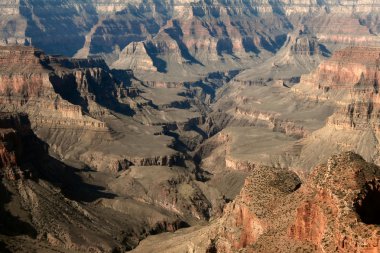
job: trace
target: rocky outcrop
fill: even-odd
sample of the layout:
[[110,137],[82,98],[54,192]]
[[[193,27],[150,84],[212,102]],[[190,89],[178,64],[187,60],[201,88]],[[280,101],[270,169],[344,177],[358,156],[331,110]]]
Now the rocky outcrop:
[[[285,43],[287,34],[304,26],[306,34],[313,36],[332,49],[351,44],[372,45],[380,43],[376,35],[379,29],[376,14],[380,7],[374,0],[352,3],[335,0],[329,1],[264,1],[252,0],[247,2],[201,1],[188,0],[176,2],[166,1],[127,1],[123,0],[101,1],[55,0],[46,4],[44,0],[25,0],[19,1],[7,0],[2,5],[5,11],[1,14],[0,21],[1,32],[0,37],[4,44],[31,44],[49,53],[58,53],[70,56],[86,57],[93,55],[103,55],[108,63],[118,68],[132,68],[139,71],[170,73],[170,80],[179,75],[189,80],[205,75],[211,71],[239,69],[246,65],[251,65],[259,60],[257,56],[265,58],[278,51]],[[140,75],[148,80],[157,80],[167,76],[144,75]],[[310,44],[311,48],[317,45]]]
[[379,248],[378,222],[370,212],[362,211],[364,204],[370,210],[377,210],[378,194],[377,181],[380,175],[380,170],[377,166],[367,163],[358,155],[351,153],[344,153],[330,158],[326,164],[316,167],[309,179],[301,185],[301,181],[294,173],[284,170],[275,170],[271,168],[257,168],[254,174],[247,179],[242,191],[235,201],[228,205],[218,227],[218,233],[215,244],[219,252],[233,252],[240,249],[244,249],[250,252],[271,252],[276,249],[282,252],[293,252],[296,248],[313,252],[377,252]]
[[[69,62],[68,59],[48,57],[42,52],[31,47],[17,46],[15,47],[3,47],[0,49],[1,55],[0,82],[0,93],[1,107],[3,111],[16,112],[24,112],[34,116],[32,118],[32,124],[37,126],[50,125],[54,125],[59,128],[62,127],[82,127],[88,129],[101,130],[106,128],[104,123],[95,119],[84,115],[83,111],[94,111],[95,117],[102,109],[95,105],[95,110],[91,105],[91,101],[97,101],[100,103],[115,103],[116,97],[113,93],[116,93],[116,85],[111,76],[103,71],[108,71],[98,67],[90,67],[92,61],[96,66],[102,65],[92,60],[86,63],[78,61]],[[43,110],[35,110],[42,106]],[[101,84],[106,86],[101,87],[96,87]]]
[[22,171],[18,166],[22,159],[22,156],[24,151],[22,145],[22,136],[26,134],[30,133],[29,123],[28,118],[24,115],[17,115],[1,113],[0,116],[0,128],[1,126],[0,135],[0,166],[2,169],[0,175],[4,176],[8,180],[16,180],[22,178],[27,178],[31,176],[29,171]]
[[[369,186],[379,178],[379,167],[367,163],[358,155],[351,153],[343,153],[345,154],[335,156],[329,159],[326,165],[323,165],[316,168],[311,175],[310,184],[314,185],[317,192],[313,200],[321,209],[318,215],[326,218],[325,228],[320,227],[315,239],[322,239],[322,247],[328,251],[337,248],[342,252],[349,252],[353,251],[366,252],[377,252],[379,245],[379,237],[376,233],[377,227],[376,221],[370,224],[365,220],[371,216],[363,215],[358,207],[358,198],[365,198],[368,187],[376,196],[376,187]],[[366,205],[376,207],[376,197]],[[324,224],[319,222],[318,219],[314,219],[315,224]],[[339,217],[339,224],[332,217]],[[326,237],[327,230],[333,237]],[[311,209],[311,211],[318,211],[318,209]],[[317,226],[310,226],[310,230]],[[338,180],[343,177],[346,180]],[[333,228],[332,230],[328,229],[329,226]]]
[[[378,82],[378,72],[380,52],[380,48],[362,47],[348,47],[348,48],[335,52],[330,59],[320,64],[320,66],[312,73],[308,75],[302,76],[301,84],[306,84],[313,83],[314,89],[319,89],[327,92],[331,89],[342,89],[353,90],[355,84],[368,85],[373,85]],[[358,86],[355,88],[366,88]]]
[[[244,184],[243,189],[238,197],[224,209],[224,214],[220,222],[218,230],[218,240],[216,244],[219,252],[232,252],[255,244],[263,234],[265,234],[271,227],[270,221],[264,218],[275,209],[276,203],[274,202],[276,198],[280,198],[296,190],[302,183],[295,174],[282,170],[274,170],[270,168],[258,167],[255,171],[254,175],[246,179]],[[282,185],[275,185],[275,181],[282,180],[280,178],[286,178],[286,184]],[[268,187],[268,183],[273,187]],[[258,194],[256,194],[256,188]]]
[[290,52],[297,55],[303,55],[307,56],[320,55],[328,56],[328,53],[318,41],[319,40],[315,37],[302,36],[302,33],[301,36],[294,38],[289,39],[292,40],[296,40],[293,42],[289,42],[290,46]]
[[307,130],[304,129],[302,125],[297,125],[297,123],[290,120],[282,119],[281,118],[279,113],[274,112],[262,111],[264,112],[258,111],[246,111],[236,107],[235,112],[235,120],[239,120],[239,118],[251,121],[253,125],[266,125],[267,128],[272,130],[276,132],[281,132],[287,135],[292,136],[299,138],[305,137],[309,134]]
[[184,156],[178,153],[173,153],[175,154],[165,156],[149,157],[129,157],[123,158],[122,156],[109,154],[107,157],[104,157],[104,153],[94,151],[96,152],[89,152],[85,153],[80,156],[80,160],[84,162],[90,166],[90,167],[100,171],[104,170],[105,171],[116,173],[120,171],[128,169],[131,165],[138,166],[170,166],[177,165],[179,166],[183,164],[185,159]]
[[378,132],[378,121],[377,116],[379,96],[378,93],[380,54],[379,48],[351,47],[334,53],[332,58],[324,62],[312,73],[301,78],[300,84],[295,86],[293,89],[295,93],[302,93],[312,99],[332,101],[336,104],[338,108],[335,113],[328,121],[328,125],[337,127],[341,129],[352,129],[361,130],[372,129]]
[[122,51],[119,56],[119,60],[118,60],[112,64],[112,67],[118,69],[138,69],[142,71],[157,71],[157,67],[155,67],[152,59],[150,58],[145,45],[143,42],[132,42],[126,47]]
[[379,100],[378,87],[379,77],[379,60],[380,50],[375,48],[351,47],[335,53],[332,58],[322,63],[315,71],[308,75],[302,76],[300,84],[295,85],[292,89],[298,97],[301,94],[311,100],[321,103],[333,103],[336,109],[333,115],[329,117],[326,126],[311,135],[310,138],[305,140],[305,152],[301,156],[305,157],[315,142],[321,143],[330,138],[334,138],[337,146],[328,148],[330,153],[334,150],[354,150],[369,160],[378,163],[378,158],[377,151],[363,147],[357,144],[354,136],[360,139],[367,139],[367,144],[377,145],[378,120]]

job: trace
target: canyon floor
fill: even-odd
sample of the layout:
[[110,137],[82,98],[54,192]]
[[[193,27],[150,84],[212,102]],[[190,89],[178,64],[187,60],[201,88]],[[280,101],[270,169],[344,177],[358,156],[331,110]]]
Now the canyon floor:
[[[376,252],[379,239],[377,213],[379,167],[364,160],[378,164],[377,133],[377,78],[380,50],[376,48],[352,47],[338,51],[330,58],[324,60],[309,73],[305,70],[297,82],[289,80],[289,71],[263,82],[263,77],[245,79],[249,72],[232,75],[216,73],[197,83],[171,87],[162,87],[139,80],[132,73],[112,70],[101,60],[80,60],[46,55],[33,47],[9,46],[1,48],[1,61],[13,63],[1,66],[2,112],[1,121],[2,141],[2,248],[10,252],[119,252],[127,250],[134,252],[233,252],[242,248],[247,252],[266,252],[345,251]],[[289,54],[296,58],[304,56],[286,45]],[[331,165],[318,165],[326,161],[339,167],[322,172]],[[336,184],[352,178],[350,186]],[[345,224],[356,224],[348,233]],[[363,214],[360,205],[370,205]],[[330,157],[345,151],[361,154],[347,153]],[[343,73],[349,67],[350,77]],[[210,89],[218,92],[209,94]]]
[[380,33],[379,5],[376,0],[284,1],[227,1],[185,0],[177,1],[133,0],[90,1],[67,0],[5,0],[0,5],[0,252],[109,252],[164,253],[303,252],[346,252],[377,253],[380,249],[380,130]]

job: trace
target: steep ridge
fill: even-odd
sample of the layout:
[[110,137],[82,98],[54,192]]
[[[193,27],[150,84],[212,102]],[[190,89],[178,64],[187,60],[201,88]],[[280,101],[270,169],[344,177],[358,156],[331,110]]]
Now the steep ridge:
[[[54,91],[60,89],[50,81],[57,77],[53,75],[53,70],[49,64],[50,60],[42,52],[30,47],[17,46],[15,47],[1,47],[1,85],[2,111],[24,111],[29,113],[34,116],[33,121],[42,123],[49,122],[58,125],[75,125],[102,130],[106,126],[102,123],[83,114],[80,105],[70,104]],[[42,110],[35,111],[42,105],[46,106],[46,111]],[[73,92],[68,90],[66,92]]]
[[[343,153],[343,154],[331,157],[326,164],[319,166],[313,170],[309,180],[302,185],[295,174],[280,170],[276,171],[266,168],[258,169],[255,175],[247,179],[244,187],[238,198],[225,209],[225,219],[222,218],[221,226],[216,244],[219,252],[231,252],[235,249],[245,248],[251,252],[272,252],[278,250],[282,252],[293,252],[300,249],[315,252],[350,252],[354,251],[363,252],[377,252],[379,239],[377,224],[366,224],[358,212],[357,205],[358,197],[366,193],[366,188],[379,178],[379,168],[373,165],[368,164],[359,156],[352,153]],[[376,205],[374,201],[370,205]]]
[[259,62],[278,51],[284,45],[288,32],[296,32],[301,26],[308,36],[314,37],[332,51],[351,44],[362,45],[379,45],[379,40],[377,34],[379,25],[377,15],[380,5],[374,0],[356,2],[335,0],[327,1],[259,1],[255,0],[243,1],[206,1],[202,0],[166,1],[130,1],[122,0],[102,1],[54,0],[54,2],[43,0],[7,0],[1,5],[5,9],[0,18],[2,44],[31,44],[49,53],[83,57],[99,55],[105,58],[108,64],[121,69],[133,68],[138,76],[147,80],[167,79],[168,81],[193,80],[208,73],[221,70],[244,69]]
[[257,167],[246,180],[243,188],[237,198],[226,206],[222,218],[214,222],[210,226],[183,230],[170,235],[166,234],[153,236],[142,242],[133,252],[148,252],[160,241],[156,252],[186,252],[190,249],[194,252],[379,252],[379,220],[373,219],[373,212],[379,209],[378,203],[380,170],[377,166],[367,163],[361,156],[348,152],[330,157],[327,162],[316,167],[308,179],[302,182],[294,172],[268,167]]
[[[151,233],[156,233],[160,231],[173,230],[186,224],[177,216],[159,208],[148,209],[146,203],[130,200],[123,203],[130,212],[122,212],[108,206],[104,202],[116,204],[122,202],[121,198],[114,194],[107,191],[101,187],[87,183],[70,167],[48,155],[48,146],[37,138],[33,133],[26,115],[1,114],[0,118],[1,130],[1,214],[1,239],[6,243],[9,250],[20,252],[27,252],[31,250],[39,250],[44,247],[51,250],[60,248],[75,251],[110,252],[122,252],[127,248],[131,248],[142,238]],[[35,244],[35,240],[39,241],[42,245]],[[24,242],[20,245],[17,241]]]
[[[294,94],[290,88],[298,81],[303,73],[307,73],[321,61],[328,52],[317,43],[315,39],[306,35],[297,33],[289,36],[285,45],[277,54],[255,68],[241,72],[218,91],[217,100],[212,106],[213,110],[202,127],[211,137],[201,144],[196,151],[196,155],[199,159],[201,168],[212,173],[214,177],[210,181],[216,185],[225,185],[225,178],[231,178],[227,181],[235,182],[229,189],[238,189],[230,192],[237,193],[242,183],[241,176],[260,165],[265,165],[283,168],[290,168],[297,161],[302,148],[301,140],[305,138],[318,129],[324,126],[324,121],[334,112],[334,105],[328,101],[316,103]],[[312,167],[317,164],[306,164],[301,170]],[[229,198],[234,198],[233,194],[228,194]],[[226,170],[234,174],[225,174]],[[236,177],[237,181],[230,179]]]
[[[181,227],[202,222],[220,214],[225,200],[217,190],[198,180],[197,168],[186,151],[202,140],[202,133],[197,131],[196,126],[202,122],[202,116],[196,104],[197,87],[189,88],[184,87],[172,88],[169,95],[166,88],[153,88],[135,79],[131,72],[109,70],[103,60],[96,59],[80,60],[48,55],[32,47],[18,46],[1,47],[0,87],[2,98],[0,105],[3,113],[23,113],[29,116],[27,134],[34,142],[23,143],[28,137],[17,137],[14,144],[10,143],[8,147],[35,147],[34,151],[18,154],[26,162],[41,158],[48,160],[36,164],[37,172],[30,181],[25,182],[27,189],[23,190],[11,185],[7,191],[18,197],[10,205],[19,206],[25,190],[36,197],[25,200],[33,220],[27,220],[34,230],[32,238],[27,238],[23,231],[16,232],[19,237],[2,238],[8,249],[19,250],[19,242],[38,250],[40,246],[33,245],[36,239],[49,249],[62,248],[75,251],[116,252],[134,248],[139,241],[148,235],[165,231],[173,231]],[[20,173],[16,152],[6,150],[9,144],[4,144],[1,160],[6,180],[24,180],[22,168]],[[4,143],[14,139],[13,134],[18,132],[4,122]],[[48,220],[60,213],[59,208],[69,211],[54,223]],[[42,201],[62,187],[63,195],[54,195],[50,203]],[[34,201],[38,201],[38,209],[34,208]],[[63,204],[57,204],[61,199],[65,200]],[[92,231],[81,230],[81,226]],[[82,216],[90,216],[90,221]]]
[[264,82],[270,79],[281,79],[285,81],[290,81],[292,78],[295,79],[299,78],[302,74],[311,72],[313,70],[318,66],[320,62],[330,56],[330,53],[327,48],[319,42],[317,38],[306,33],[301,29],[298,31],[288,35],[283,47],[272,57],[268,58],[267,60],[248,69],[240,73],[239,77],[234,79],[237,82],[249,82],[253,83],[255,80]]
[[301,159],[313,159],[311,158],[305,158],[307,152],[311,149],[315,148],[315,145],[321,145],[326,139],[333,140],[334,144],[328,147],[324,146],[320,150],[318,155],[326,157],[328,153],[347,150],[352,150],[363,156],[366,160],[378,163],[378,154],[377,150],[378,140],[378,120],[377,116],[378,106],[378,88],[379,58],[380,52],[378,48],[371,48],[355,47],[342,50],[335,53],[332,58],[321,64],[315,71],[308,75],[302,76],[300,84],[293,87],[295,93],[313,100],[320,100],[330,101],[336,104],[337,110],[329,119],[325,127],[312,134],[309,139],[305,139],[305,148]]

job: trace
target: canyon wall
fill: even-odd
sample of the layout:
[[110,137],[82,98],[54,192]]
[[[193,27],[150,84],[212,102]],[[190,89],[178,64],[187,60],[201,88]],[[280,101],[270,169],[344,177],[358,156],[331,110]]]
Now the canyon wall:
[[[60,89],[59,82],[51,82],[57,78],[51,66],[49,66],[50,59],[43,54],[42,52],[30,47],[18,46],[13,47],[4,47],[0,48],[0,61],[2,61],[0,72],[0,84],[1,102],[2,111],[17,112],[26,112],[35,117],[32,118],[33,124],[54,124],[58,127],[73,126],[103,129],[105,128],[104,124],[97,120],[84,115],[82,112],[83,108],[78,104],[73,104],[61,97],[66,95]],[[81,75],[77,72],[78,80],[79,85]],[[65,84],[67,89],[70,85],[67,81]],[[74,91],[66,90],[66,92],[71,93]],[[90,73],[95,75],[95,71]],[[40,110],[41,106],[45,110]],[[69,79],[68,74],[65,78]]]
[[[315,36],[322,43],[333,50],[350,44],[379,45],[377,16],[380,6],[375,0],[361,1],[356,3],[337,1],[261,1],[253,0],[241,2],[237,1],[195,1],[191,0],[177,1],[127,1],[123,0],[101,1],[54,0],[54,2],[41,0],[24,0],[18,1],[8,0],[2,4],[5,11],[0,15],[1,39],[3,44],[31,44],[49,53],[85,58],[92,55],[98,55],[104,57],[108,63],[117,68],[174,74],[185,77],[188,81],[216,70],[213,66],[218,66],[218,70],[240,69],[245,65],[249,65],[259,61],[258,56],[265,57],[276,52],[282,47],[289,32],[303,29],[305,33]],[[173,75],[145,75],[147,80],[160,78],[177,79]]]
[[[325,148],[318,150],[320,156],[327,157],[329,152],[346,151],[351,150],[357,152],[368,160],[378,163],[379,159],[377,153],[377,145],[379,125],[378,113],[379,109],[379,94],[378,89],[380,52],[379,48],[350,47],[345,49],[338,51],[328,60],[320,64],[318,68],[310,74],[302,76],[299,84],[293,86],[292,90],[297,97],[303,97],[310,101],[314,101],[318,103],[331,103],[336,108],[334,114],[329,117],[326,123],[326,126],[311,134],[310,138],[306,138],[303,142],[304,146],[301,156],[301,161],[310,161],[311,158],[306,158],[310,151],[321,145]],[[334,140],[334,145],[323,145],[328,140]]]
[[[0,51],[0,106],[2,113],[0,117],[0,160],[1,194],[12,195],[11,201],[1,198],[0,223],[4,225],[3,218],[9,223],[8,230],[17,231],[17,237],[8,237],[7,230],[0,226],[0,240],[6,242],[7,248],[18,251],[20,244],[16,241],[25,239],[23,246],[32,249],[41,247],[34,244],[36,239],[49,248],[63,248],[74,251],[121,252],[136,246],[140,240],[149,235],[188,226],[188,222],[206,220],[220,213],[224,201],[220,194],[195,179],[196,168],[186,153],[176,150],[177,138],[170,136],[171,131],[184,132],[183,136],[196,143],[200,135],[192,129],[204,119],[197,111],[184,113],[187,109],[194,108],[195,100],[179,95],[190,91],[183,87],[168,89],[151,87],[135,79],[131,71],[111,71],[102,59],[94,58],[82,60],[46,55],[41,51],[29,46],[1,46]],[[13,217],[19,215],[17,208],[8,210],[8,206],[23,206],[21,227]],[[102,228],[106,219],[110,219],[106,229]],[[95,238],[96,243],[90,243]]]
[[154,249],[158,252],[186,252],[189,248],[195,252],[220,252],[224,253],[241,252],[367,252],[378,252],[380,243],[379,228],[379,220],[376,214],[380,208],[376,199],[379,195],[379,182],[380,170],[378,166],[368,163],[360,156],[351,152],[345,152],[330,157],[327,162],[316,166],[308,177],[302,180],[292,171],[263,166],[256,167],[246,179],[243,187],[236,199],[226,205],[221,218],[214,221],[210,225],[186,230],[173,234],[169,237],[165,235],[158,235],[145,240],[132,252],[137,253],[148,252]]
[[[244,249],[248,252],[272,252],[277,249],[283,252],[293,252],[300,249],[315,252],[377,252],[379,248],[378,221],[370,225],[357,207],[363,205],[364,195],[371,191],[377,192],[377,186],[368,188],[368,185],[376,184],[373,180],[378,180],[379,168],[373,165],[368,164],[358,155],[351,153],[344,153],[330,158],[326,164],[316,167],[310,177],[305,183],[301,183],[295,174],[281,170],[274,170],[270,168],[257,168],[254,174],[247,179],[242,191],[235,201],[228,205],[220,222],[216,239],[214,243],[219,252],[233,252]],[[365,202],[377,210],[374,202]]]

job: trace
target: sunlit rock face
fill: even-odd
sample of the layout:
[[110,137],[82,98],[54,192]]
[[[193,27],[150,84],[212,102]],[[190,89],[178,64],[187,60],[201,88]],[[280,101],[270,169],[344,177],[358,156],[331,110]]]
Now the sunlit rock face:
[[248,252],[272,252],[276,249],[282,252],[293,252],[300,249],[316,252],[332,251],[341,252],[378,252],[379,232],[378,220],[369,209],[378,210],[377,204],[379,191],[378,178],[380,171],[378,167],[367,163],[359,156],[353,153],[344,153],[329,158],[327,163],[316,167],[306,182],[302,183],[294,173],[287,171],[270,168],[257,168],[253,175],[247,178],[241,192],[234,202],[227,206],[223,217],[220,221],[216,238],[214,242],[219,252],[233,252],[244,249]]
[[[266,0],[163,0],[30,0],[8,1],[3,0],[0,15],[0,198],[6,209],[0,208],[0,252],[4,242],[10,247],[18,247],[19,242],[2,238],[4,212],[29,222],[39,243],[30,249],[47,246],[76,251],[123,252],[137,246],[148,235],[173,231],[186,226],[203,226],[202,243],[190,245],[184,252],[197,252],[196,247],[207,244],[205,252],[295,252],[299,251],[324,252],[378,252],[378,206],[376,202],[379,196],[378,167],[365,161],[380,164],[378,145],[380,139],[379,70],[380,63],[378,14],[380,9],[378,1]],[[179,252],[178,243],[183,248],[192,243],[185,235],[169,251],[154,249],[141,252]],[[350,150],[360,154],[349,153],[333,156],[326,165],[314,166],[339,152]],[[19,162],[38,160],[36,166]],[[36,242],[34,237],[26,241],[25,247]],[[12,199],[1,198],[8,192],[13,193]],[[159,247],[171,242],[162,239]],[[19,126],[27,116],[25,128]],[[36,142],[30,144],[24,137]]]
[[92,26],[98,18],[95,10],[92,5],[80,1],[62,0],[45,1],[37,0],[20,0],[14,1],[3,1],[1,4],[7,11],[0,14],[0,23],[3,29],[2,36],[0,36],[2,40],[2,44],[12,44],[16,43],[21,44],[32,44],[50,53],[57,53],[71,55],[84,43],[84,35]]
[[374,45],[380,43],[376,35],[379,30],[378,15],[380,4],[373,0],[355,2],[334,0],[328,1],[292,1],[288,0],[274,1],[263,0],[235,1],[226,2],[217,0],[211,1],[180,0],[176,1],[106,0],[79,1],[75,0],[6,0],[2,5],[3,10],[0,16],[0,38],[2,44],[32,44],[48,53],[61,54],[83,58],[93,55],[101,55],[110,64],[117,68],[156,72],[179,74],[189,79],[200,74],[215,71],[216,67],[227,70],[239,68],[253,63],[261,57],[275,53],[282,47],[286,39],[286,34],[293,30],[302,29],[333,49],[349,44]]
[[340,107],[330,119],[328,123],[342,129],[354,129],[359,130],[372,129],[377,132],[379,129],[378,117],[379,103],[379,86],[380,78],[380,48],[350,47],[345,49],[335,52],[330,59],[320,64],[316,70],[309,74],[302,77],[300,84],[294,87],[294,92],[306,95],[313,99],[330,100],[334,102]]
[[[379,251],[379,232],[378,219],[373,212],[378,210],[379,186],[378,178],[380,171],[379,167],[366,162],[363,158],[353,152],[345,152],[331,157],[324,163],[315,167],[307,179],[301,180],[293,171],[262,166],[255,168],[247,178],[239,195],[225,207],[223,216],[208,227],[186,231],[179,235],[175,235],[170,238],[161,235],[141,243],[135,252],[143,252],[151,250],[154,246],[159,247],[158,252],[177,252],[170,249],[179,241],[188,248],[193,245],[197,252],[220,252],[224,253],[241,252],[333,252],[349,252],[374,253]],[[187,252],[182,249],[176,251]],[[162,238],[168,240],[161,242]]]
[[[59,62],[60,58],[50,58],[41,51],[31,47],[19,46],[7,47],[9,46],[0,47],[0,88],[1,110],[9,112],[26,112],[34,116],[32,119],[33,124],[53,124],[73,126],[74,125],[86,127],[104,128],[104,124],[87,116],[83,115],[82,110],[90,110],[84,108],[88,107],[90,103],[84,103],[85,97],[88,93],[88,89],[93,89],[88,85],[96,79],[99,82],[105,80],[104,74],[101,69],[91,68],[84,70],[72,70],[62,68],[58,71],[54,73],[53,68],[48,65],[52,62]],[[79,99],[73,97],[74,89],[82,92],[83,102],[76,105],[68,102]]]
[[[66,248],[77,251],[89,251],[100,248],[94,252],[113,252],[115,248],[126,250],[136,246],[140,240],[151,234],[175,230],[187,225],[190,220],[204,221],[221,212],[224,201],[220,194],[203,185],[199,185],[193,173],[190,157],[175,149],[175,138],[165,134],[167,130],[189,132],[189,143],[197,143],[199,137],[190,131],[203,121],[202,115],[195,111],[189,112],[193,102],[190,97],[178,96],[179,92],[188,92],[182,87],[170,89],[152,87],[135,79],[131,71],[111,71],[103,60],[98,58],[78,59],[48,55],[35,47],[17,45],[0,47],[0,191],[17,196],[9,200],[1,198],[1,222],[8,220],[8,229],[21,230],[20,234],[27,235],[14,219],[6,219],[13,211],[3,211],[3,206],[24,204],[27,208],[25,219],[33,231],[33,235],[46,236],[42,241],[52,247]],[[97,197],[82,197],[88,194],[94,196],[93,187],[82,181],[82,172],[86,173],[87,165],[96,177],[101,174],[106,178],[99,178],[111,193]],[[69,189],[62,185],[75,183],[76,190],[70,194],[66,192],[49,198],[51,202],[40,201],[50,194],[53,186]],[[95,220],[89,220],[77,214],[88,210],[101,213]],[[97,230],[107,217],[112,217],[112,225],[107,222],[106,229]],[[90,239],[80,239],[82,233],[98,239],[94,245]],[[76,165],[75,170],[60,160],[70,160]],[[25,190],[33,195],[32,200],[25,195]],[[79,207],[79,198],[87,203]],[[64,203],[76,203],[74,208],[68,206]],[[1,225],[0,237],[5,236]],[[75,221],[74,227],[68,220]],[[94,205],[100,208],[94,211]]]

